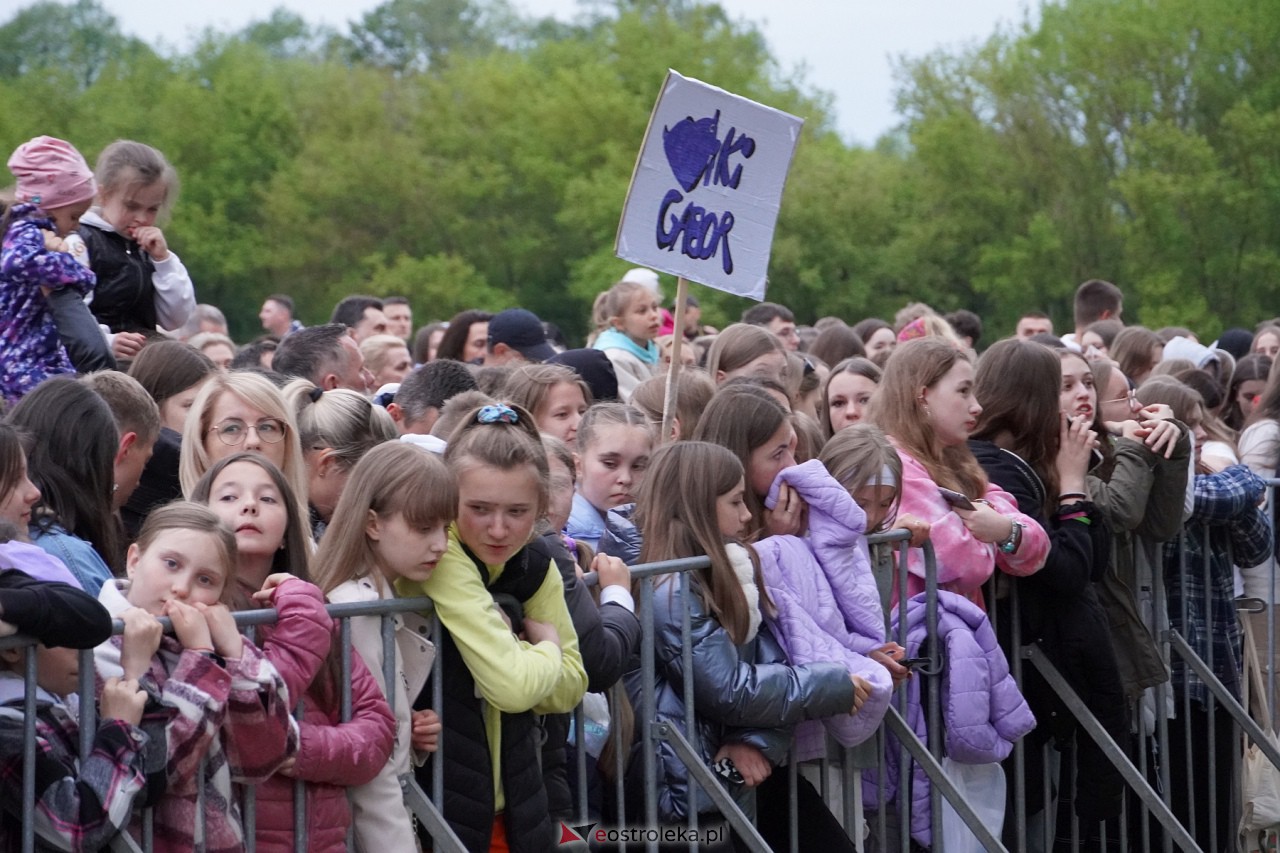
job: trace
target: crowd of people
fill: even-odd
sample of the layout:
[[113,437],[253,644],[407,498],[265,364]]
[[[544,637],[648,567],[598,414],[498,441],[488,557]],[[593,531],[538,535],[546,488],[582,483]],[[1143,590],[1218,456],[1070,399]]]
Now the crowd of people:
[[[260,338],[238,345],[216,307],[198,304],[193,282],[157,222],[173,203],[178,178],[159,150],[118,140],[90,167],[68,142],[39,136],[15,150],[0,262],[0,628],[37,639],[37,810],[21,814],[24,649],[0,650],[0,849],[11,849],[28,819],[44,849],[101,849],[151,807],[154,850],[244,850],[243,788],[255,788],[254,849],[294,849],[294,796],[303,791],[310,850],[396,850],[430,843],[404,803],[404,783],[444,762],[444,818],[469,850],[552,850],[577,811],[576,751],[588,752],[591,812],[612,826],[641,822],[646,761],[657,765],[659,819],[670,824],[717,811],[669,742],[639,737],[636,718],[646,710],[696,737],[704,760],[777,849],[798,824],[802,849],[854,850],[847,832],[803,773],[792,805],[784,764],[824,755],[828,736],[851,748],[874,735],[896,689],[919,708],[927,540],[933,546],[951,697],[985,686],[992,713],[976,718],[960,698],[945,708],[949,755],[1013,775],[1012,744],[1026,742],[1027,821],[1050,837],[1118,841],[1124,782],[1055,691],[1030,667],[1015,684],[1009,663],[1033,643],[1153,781],[1168,769],[1175,815],[1212,809],[1219,819],[1195,824],[1203,849],[1230,849],[1235,738],[1201,678],[1157,642],[1168,627],[1177,630],[1237,698],[1244,668],[1237,598],[1261,598],[1260,637],[1272,620],[1274,541],[1264,486],[1280,458],[1280,324],[1230,330],[1206,345],[1190,329],[1123,326],[1121,289],[1097,279],[1078,287],[1072,333],[1056,336],[1049,316],[1032,312],[988,348],[980,317],[911,303],[890,320],[828,317],[803,327],[782,304],[759,303],[722,331],[703,326],[696,299],[665,307],[658,274],[635,268],[598,295],[587,347],[574,348],[529,310],[470,311],[416,328],[408,299],[349,295],[322,326],[303,327],[287,294],[265,297]],[[705,555],[710,567],[655,581],[652,686],[640,666],[641,624],[629,565]],[[432,614],[397,614],[390,646],[375,615],[351,620],[351,673],[341,670],[343,636],[324,605],[428,596]],[[907,537],[907,583],[885,582],[888,547],[868,547],[868,534],[897,528]],[[237,630],[234,612],[270,606],[279,618],[249,638]],[[97,702],[93,749],[82,759],[75,706]],[[77,697],[77,649],[94,649],[95,695]],[[927,804],[901,829],[930,845]],[[569,714],[585,700],[598,733],[573,731]],[[664,431],[664,395],[671,370],[676,406]],[[1153,748],[1158,721],[1170,727],[1168,755]],[[442,704],[428,686],[432,667],[443,667]],[[604,787],[624,789],[622,812]],[[686,706],[686,665],[697,702]]]

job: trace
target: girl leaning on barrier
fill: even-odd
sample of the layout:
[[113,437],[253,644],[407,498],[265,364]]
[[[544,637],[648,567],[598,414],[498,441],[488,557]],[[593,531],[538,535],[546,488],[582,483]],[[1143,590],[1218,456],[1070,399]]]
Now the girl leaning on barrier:
[[558,570],[534,533],[536,524],[545,514],[549,498],[549,465],[532,414],[520,407],[494,403],[471,410],[450,437],[444,459],[457,482],[458,518],[449,528],[447,549],[426,580],[400,581],[396,590],[403,595],[426,595],[433,600],[444,638],[437,665],[443,668],[444,707],[439,709],[445,747],[421,769],[419,779],[429,780],[433,761],[444,761],[443,817],[471,850],[508,845],[512,851],[551,849],[558,838],[549,816],[545,784],[537,759],[540,737],[537,715],[570,712],[581,700],[588,682]]
[[[974,370],[968,356],[940,338],[926,337],[900,344],[886,363],[884,376],[869,408],[868,419],[882,429],[902,457],[903,474],[900,510],[930,523],[930,538],[937,556],[938,588],[962,595],[982,607],[982,587],[998,564],[1007,575],[1024,576],[1040,570],[1049,548],[1048,536],[1035,519],[1020,510],[1012,495],[990,481],[966,444],[983,409],[973,395]],[[921,548],[908,550],[909,579],[905,595],[895,588],[895,601],[909,598],[925,590],[925,565]],[[968,507],[953,507],[940,489],[946,489],[968,498]]]
[[[390,441],[371,450],[352,469],[350,483],[339,500],[315,560],[317,580],[332,603],[373,602],[395,598],[394,584],[400,579],[421,581],[433,571],[447,544],[447,528],[456,514],[456,493],[451,476],[438,456],[411,444]],[[440,718],[432,710],[414,710],[413,704],[426,683],[436,651],[429,638],[433,622],[419,613],[400,613],[391,618],[395,640],[389,651],[382,642],[383,617],[370,614],[350,619],[351,645],[373,672],[377,687],[394,702],[395,728],[394,750],[374,778],[353,788],[354,835],[359,851],[414,850],[416,843],[412,818],[403,798],[402,783],[438,744]]]
[[[1011,661],[1022,652],[1013,646],[1013,610],[1008,585],[1017,585],[1020,643],[1035,644],[1078,694],[1116,742],[1125,746],[1131,738],[1118,667],[1106,616],[1093,586],[1107,570],[1111,539],[1099,510],[1085,493],[1085,477],[1098,439],[1092,427],[1097,404],[1092,373],[1084,359],[1061,357],[1044,345],[1010,338],[992,345],[978,361],[974,394],[984,406],[969,446],[989,477],[1015,497],[1021,510],[1037,520],[1049,535],[1050,548],[1043,569],[1028,577],[997,580],[997,634]],[[1052,825],[1057,790],[1065,801],[1072,802],[1087,835],[1096,834],[1097,822],[1114,820],[1120,813],[1122,778],[1089,736],[1077,733],[1074,716],[1033,665],[1023,663],[1021,688],[1039,724],[1025,742],[1026,814],[1032,818],[1045,809],[1045,820]],[[1064,755],[1076,769],[1057,776],[1058,761],[1050,763],[1055,786],[1047,793],[1041,781],[1047,747]],[[1070,832],[1070,821],[1057,823],[1062,832]],[[1006,760],[1006,772],[1014,771],[1013,759]]]
[[[870,685],[839,662],[790,665],[762,617],[771,604],[764,589],[756,554],[740,540],[752,516],[743,495],[747,489],[741,464],[730,450],[700,440],[664,446],[655,456],[641,493],[637,512],[643,536],[642,563],[708,555],[711,567],[692,571],[686,579],[670,575],[657,582],[654,596],[656,716],[685,733],[693,714],[703,761],[724,775],[734,800],[751,816],[749,792],[770,777],[787,755],[793,726],[802,721],[858,712],[870,693]],[[687,818],[690,791],[698,786],[668,742],[655,741],[658,770],[657,811],[664,824],[682,822]],[[822,837],[822,849],[852,849],[852,844],[832,816],[816,810],[797,820],[806,837]],[[690,635],[695,707],[685,706],[681,624],[686,605],[690,611]],[[636,744],[628,770],[629,815],[642,815],[643,761]],[[625,676],[632,705],[642,710],[643,674],[637,670]],[[714,822],[714,806],[698,787],[693,806]],[[681,591],[686,582],[692,595],[687,601]]]
[[255,849],[268,853],[286,853],[295,849],[295,799],[300,797],[307,820],[306,848],[317,853],[339,853],[346,850],[346,836],[354,815],[348,803],[348,788],[370,781],[386,763],[392,749],[393,719],[375,680],[358,655],[352,655],[350,720],[341,719],[343,674],[337,626],[327,615],[323,593],[311,582],[309,533],[298,523],[297,501],[280,470],[259,454],[238,453],[216,462],[194,487],[191,500],[208,505],[235,535],[237,556],[236,593],[231,597],[234,609],[273,608],[277,613],[276,624],[257,626],[255,635],[264,656],[275,666],[286,685],[295,713],[298,708],[298,753],[256,789]]

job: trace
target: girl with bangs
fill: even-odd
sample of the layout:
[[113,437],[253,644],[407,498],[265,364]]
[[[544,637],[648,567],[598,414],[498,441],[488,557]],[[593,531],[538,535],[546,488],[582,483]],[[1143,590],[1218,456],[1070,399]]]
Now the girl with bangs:
[[[456,516],[457,494],[453,479],[441,458],[412,444],[389,442],[375,447],[355,464],[315,558],[318,583],[332,603],[369,602],[395,598],[395,582],[419,583],[429,578],[448,545],[447,528]],[[395,614],[394,679],[387,683],[380,617],[370,615],[351,618],[351,643],[370,670],[383,694],[393,700],[395,721],[394,750],[373,779],[352,788],[354,831],[358,850],[417,850],[413,822],[405,804],[400,781],[436,747],[441,726],[435,710],[412,710],[433,663],[435,650],[428,638],[434,625],[416,612]]]
[[[922,338],[900,344],[886,364],[883,380],[867,411],[869,420],[879,426],[897,449],[904,468],[899,510],[927,522],[936,557],[938,588],[960,594],[983,607],[981,588],[998,564],[1009,575],[1029,575],[1040,569],[1047,556],[1049,541],[1042,527],[1019,509],[1013,496],[988,480],[967,444],[983,410],[973,394],[974,368],[966,355],[940,339]],[[926,588],[923,550],[912,548],[908,552],[909,580],[905,595],[895,588],[895,601],[914,596]],[[939,489],[955,491],[968,498],[973,508],[953,507]]]

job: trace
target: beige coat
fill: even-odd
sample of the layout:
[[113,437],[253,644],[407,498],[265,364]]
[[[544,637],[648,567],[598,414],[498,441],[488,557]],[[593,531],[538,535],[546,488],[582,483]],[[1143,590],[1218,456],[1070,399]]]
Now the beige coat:
[[[435,647],[429,640],[434,621],[415,612],[392,615],[395,626],[395,650],[393,692],[389,694],[386,681],[380,616],[363,616],[351,618],[352,647],[364,661],[393,708],[396,719],[395,746],[386,767],[371,783],[351,788],[355,847],[363,853],[389,853],[393,851],[414,851],[418,849],[410,813],[404,804],[399,778],[410,772],[412,765],[425,762],[425,755],[414,754],[411,749],[411,716],[413,703],[426,683],[435,655]],[[342,584],[329,593],[330,603],[371,602],[395,597],[388,584],[376,584],[372,577],[364,576]]]

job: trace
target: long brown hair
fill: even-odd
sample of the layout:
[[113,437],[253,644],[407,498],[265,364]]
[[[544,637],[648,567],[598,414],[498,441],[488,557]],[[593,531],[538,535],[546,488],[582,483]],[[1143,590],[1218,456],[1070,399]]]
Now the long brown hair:
[[1163,342],[1153,331],[1141,326],[1128,326],[1118,332],[1109,350],[1110,358],[1117,363],[1124,374],[1135,382],[1145,378],[1154,367],[1156,360],[1153,354],[1154,348],[1163,346]]
[[1007,448],[1029,464],[1044,484],[1045,505],[1041,508],[1048,515],[1057,504],[1056,496],[1059,492],[1056,462],[1061,436],[1060,389],[1062,385],[1061,359],[1049,348],[1041,344],[1018,339],[1005,339],[992,345],[979,359],[975,373],[974,392],[983,409],[972,438],[994,441],[1001,433],[1007,433],[1013,444]]
[[[315,581],[326,596],[344,582],[363,575],[378,566],[378,558],[367,534],[370,512],[387,520],[401,513],[410,527],[430,527],[439,522],[449,524],[457,515],[457,493],[454,479],[441,457],[414,445],[400,442],[387,442],[372,449],[357,462],[338,502],[315,557]],[[385,582],[381,572],[371,572],[379,587]]]
[[[315,583],[310,568],[311,544],[309,528],[298,520],[304,516],[298,500],[283,472],[269,460],[260,454],[251,452],[238,452],[213,464],[197,482],[191,493],[190,501],[207,506],[211,498],[213,485],[223,471],[231,465],[242,462],[254,464],[266,472],[281,497],[288,521],[281,546],[273,555],[271,573],[285,572],[308,583]],[[342,678],[340,655],[325,653],[323,665],[308,687],[308,692],[327,708],[332,708],[337,701],[337,690]],[[240,610],[252,609],[257,607],[238,584],[228,584],[235,589],[224,598],[233,609]],[[232,540],[232,555],[236,554],[234,534]]]
[[[286,513],[287,523],[281,548],[274,554],[271,573],[286,572],[308,582],[312,582],[309,559],[311,550],[309,525],[305,522],[306,516],[293,489],[281,470],[268,459],[260,454],[251,452],[237,452],[214,463],[196,483],[189,497],[190,501],[207,506],[211,499],[213,484],[225,469],[236,463],[245,462],[257,465],[266,473],[281,496]],[[249,606],[248,601],[237,601],[237,606],[242,610]]]
[[729,326],[716,336],[712,343],[707,356],[707,372],[712,379],[718,383],[717,375],[719,371],[729,372],[743,367],[756,359],[773,352],[781,353],[785,357],[786,351],[778,337],[762,327],[741,323],[736,323]]
[[[702,415],[692,436],[695,441],[711,442],[729,450],[738,460],[741,467],[746,470],[750,463],[751,452],[765,444],[785,424],[789,424],[789,414],[775,398],[762,388],[747,384],[727,386],[716,393]],[[763,498],[748,487],[744,498],[752,514],[752,534],[759,532],[764,527],[764,511]]]
[[[745,641],[750,621],[747,601],[729,558],[717,521],[716,499],[734,489],[744,478],[743,466],[731,451],[710,442],[692,440],[666,445],[655,454],[639,493],[635,518],[644,538],[639,559],[643,563],[707,555],[711,563],[710,568],[693,572],[699,594],[708,613],[716,618],[737,644]],[[748,546],[763,607],[766,601],[758,559]]]
[[883,379],[869,405],[867,419],[879,426],[895,443],[923,466],[936,484],[973,496],[980,496],[986,492],[987,478],[966,444],[950,447],[939,443],[922,405],[922,391],[935,386],[959,360],[968,360],[968,356],[939,337],[925,337],[899,344],[886,363]]

